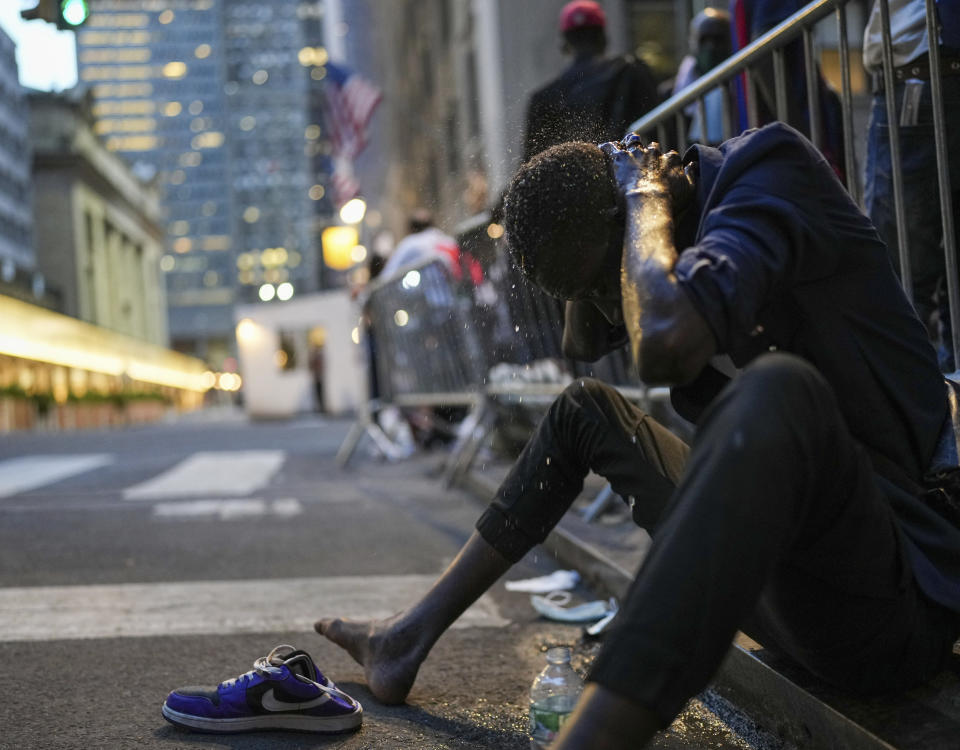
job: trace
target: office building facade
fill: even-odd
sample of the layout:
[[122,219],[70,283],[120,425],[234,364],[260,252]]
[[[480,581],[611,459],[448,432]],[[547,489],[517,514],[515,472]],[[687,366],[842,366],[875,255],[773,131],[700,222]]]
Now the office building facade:
[[29,114],[24,93],[18,81],[14,42],[0,28],[0,292],[10,294],[29,284],[33,276],[35,261],[33,245],[30,166],[31,160],[28,135]]

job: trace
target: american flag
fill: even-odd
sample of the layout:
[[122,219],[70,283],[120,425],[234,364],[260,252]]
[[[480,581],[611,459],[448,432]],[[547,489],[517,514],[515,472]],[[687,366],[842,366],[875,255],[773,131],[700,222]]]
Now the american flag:
[[324,116],[327,133],[334,155],[350,159],[356,157],[365,147],[367,141],[366,130],[372,114],[382,97],[382,93],[378,87],[345,66],[329,62],[325,65],[327,73],[324,90]]
[[336,156],[333,160],[333,173],[331,179],[334,192],[334,201],[337,206],[341,206],[347,201],[359,195],[360,185],[354,173],[352,162],[348,159]]

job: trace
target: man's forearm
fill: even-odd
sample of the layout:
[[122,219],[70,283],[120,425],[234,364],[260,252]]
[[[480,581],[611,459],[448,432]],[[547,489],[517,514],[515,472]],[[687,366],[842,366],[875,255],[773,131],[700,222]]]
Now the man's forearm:
[[681,293],[672,272],[678,256],[673,237],[673,218],[670,199],[666,193],[651,190],[630,192],[627,196],[627,228],[624,245],[621,282],[624,314],[633,357],[642,378],[648,382],[681,382],[675,379],[681,376],[676,359],[677,349],[673,341],[678,332],[674,330],[678,313],[677,306],[687,300],[677,300]]

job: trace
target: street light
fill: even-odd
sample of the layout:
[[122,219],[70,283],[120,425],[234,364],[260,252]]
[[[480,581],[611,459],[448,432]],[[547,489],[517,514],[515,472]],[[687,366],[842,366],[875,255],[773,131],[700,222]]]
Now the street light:
[[360,198],[353,198],[345,203],[340,210],[340,218],[346,224],[359,224],[363,219],[366,212],[366,204],[364,200]]

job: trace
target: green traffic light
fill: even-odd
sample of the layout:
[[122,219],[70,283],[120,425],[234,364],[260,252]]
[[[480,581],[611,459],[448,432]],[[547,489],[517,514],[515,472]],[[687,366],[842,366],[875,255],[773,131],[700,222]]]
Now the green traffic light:
[[90,9],[88,0],[61,0],[60,5],[60,15],[64,22],[72,27],[77,27],[81,25],[86,21],[90,14]]

